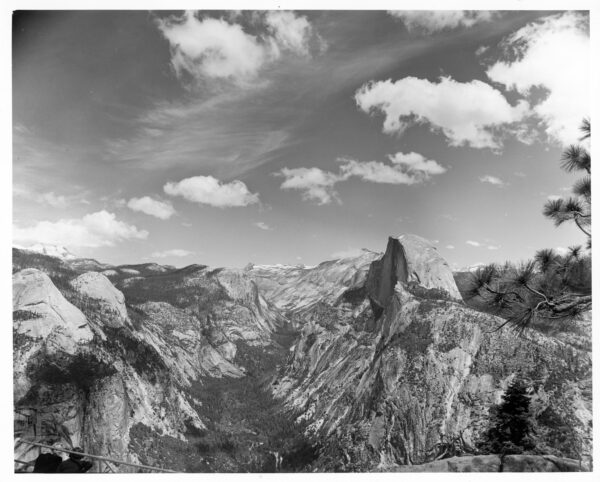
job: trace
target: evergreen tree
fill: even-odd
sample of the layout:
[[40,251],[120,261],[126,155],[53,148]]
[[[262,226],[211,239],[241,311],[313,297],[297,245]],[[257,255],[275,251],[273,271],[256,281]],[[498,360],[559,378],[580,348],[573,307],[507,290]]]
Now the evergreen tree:
[[[572,318],[591,308],[591,256],[582,254],[581,246],[569,247],[567,254],[561,256],[551,249],[545,249],[538,251],[533,259],[515,266],[508,263],[501,267],[493,264],[478,269],[471,277],[465,298],[478,298],[488,310],[507,319],[498,329],[509,323],[521,331],[538,321],[553,321]],[[580,146],[572,146],[564,152],[562,167],[568,171],[584,171],[588,174],[574,184],[573,191],[576,197],[549,201],[544,208],[544,215],[553,220],[557,226],[571,220],[588,236],[588,248],[591,248],[591,157],[587,150]],[[589,138],[591,130],[590,122],[586,120],[581,127],[584,133],[583,139]]]
[[515,379],[508,387],[502,402],[494,411],[491,422],[491,427],[486,433],[483,448],[489,452],[506,454],[511,453],[521,453],[532,450],[535,446],[532,439],[533,425],[529,411],[530,397],[527,393],[527,386],[521,379]]
[[[548,201],[544,207],[544,215],[554,221],[556,227],[568,221],[574,222],[577,226],[588,238],[588,247],[591,246],[591,156],[587,149],[579,145],[572,145],[563,152],[561,167],[568,172],[577,172],[582,171],[586,174],[574,184],[572,190],[574,197],[556,199]],[[586,118],[580,127],[584,134],[581,140],[589,139],[591,135],[591,123]]]

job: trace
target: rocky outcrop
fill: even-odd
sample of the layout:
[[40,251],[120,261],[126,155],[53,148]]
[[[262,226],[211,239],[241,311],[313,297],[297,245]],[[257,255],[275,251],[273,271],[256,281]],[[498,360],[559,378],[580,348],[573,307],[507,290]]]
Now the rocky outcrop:
[[[437,269],[428,269],[411,258],[422,242],[413,238],[390,238],[385,256],[371,265],[362,300],[356,296],[346,297],[335,306],[322,306],[306,313],[302,330],[288,366],[272,384],[272,389],[309,424],[308,430],[325,442],[320,464],[322,470],[369,470],[381,464],[415,465],[434,459],[447,448],[459,443],[466,450],[477,445],[489,425],[491,408],[498,403],[511,380],[516,376],[527,380],[532,389],[531,412],[540,425],[541,444],[548,450],[570,456],[568,451],[579,443],[581,454],[590,453],[591,419],[591,353],[536,331],[530,331],[521,336],[510,330],[495,330],[504,320],[472,310],[460,302],[447,265],[429,250],[423,259],[432,259]],[[568,427],[571,442],[561,445],[551,433],[560,427]]]
[[[129,450],[129,429],[141,422],[159,433],[182,439],[189,426],[204,427],[199,417],[192,408],[186,394],[169,369],[170,353],[163,353],[151,343],[150,330],[139,336],[128,326],[105,323],[105,312],[76,293],[68,292],[72,302],[81,304],[81,310],[69,302],[45,273],[34,269],[26,269],[13,275],[14,398],[16,409],[37,415],[46,433],[54,433],[55,437],[68,437],[68,444],[85,445],[90,452],[111,455],[122,460],[137,461],[136,455]],[[107,287],[94,276],[91,282],[73,283],[87,293],[102,296],[101,301],[115,303],[119,301],[114,288]],[[36,453],[23,444],[16,448],[16,454],[23,460],[35,459]],[[103,287],[99,294],[94,288]]]
[[[292,313],[301,313],[309,310],[319,303],[325,303],[331,305],[341,302],[341,297],[350,290],[363,287],[368,272],[372,262],[381,257],[382,254],[363,249],[358,255],[324,262],[314,267],[294,267],[277,265],[273,266],[256,266],[252,265],[245,268],[248,275],[255,278],[265,298],[281,310]],[[268,278],[277,282],[264,281]]]
[[129,318],[123,293],[116,289],[105,275],[97,272],[87,272],[74,279],[71,284],[75,290],[84,296],[100,302],[100,308],[105,315],[102,320],[109,326],[117,328],[123,326],[129,322]]
[[154,348],[165,362],[173,377],[180,383],[187,386],[193,381],[202,376],[210,376],[219,378],[223,376],[236,377],[244,376],[243,370],[230,361],[233,357],[223,356],[219,350],[219,345],[213,346],[206,326],[201,324],[199,320],[194,316],[165,302],[148,302],[137,306],[147,317],[136,335]]
[[14,328],[17,333],[25,335],[30,338],[54,338],[60,348],[73,354],[77,343],[83,343],[88,342],[93,338],[93,334],[87,323],[85,315],[78,309],[66,300],[47,275],[41,271],[33,268],[23,270],[13,275],[13,311],[22,311],[31,313],[31,317],[17,317],[14,324]]
[[577,460],[553,456],[531,455],[510,455],[502,456],[493,454],[489,455],[454,457],[419,465],[388,467],[382,470],[388,472],[521,472],[578,472],[586,471],[590,469]]
[[404,235],[389,238],[385,254],[381,259],[374,261],[369,272],[367,283],[367,288],[371,300],[382,310],[389,303],[397,283],[408,284],[415,284],[424,288],[441,290],[447,293],[450,298],[457,300],[463,300],[454,280],[452,272],[448,264],[439,254],[434,246],[425,239],[415,235]]

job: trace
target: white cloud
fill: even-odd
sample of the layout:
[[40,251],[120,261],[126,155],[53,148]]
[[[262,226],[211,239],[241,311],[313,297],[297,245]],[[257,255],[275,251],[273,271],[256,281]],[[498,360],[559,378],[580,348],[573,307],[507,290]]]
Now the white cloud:
[[429,160],[419,153],[411,152],[406,154],[399,152],[395,154],[388,156],[392,163],[404,167],[410,171],[417,171],[425,174],[426,175],[435,175],[444,173],[448,170],[443,167],[434,160]]
[[489,48],[488,46],[484,46],[482,45],[476,49],[475,54],[476,56],[480,56],[484,54],[485,52],[489,50]]
[[496,250],[500,249],[500,246],[492,245],[488,245],[487,248],[489,250]]
[[366,181],[377,183],[398,184],[413,184],[419,182],[419,178],[398,168],[376,161],[371,161],[361,162],[349,159],[344,161],[340,168],[344,180],[354,176]]
[[548,194],[547,199],[551,201],[556,200],[562,199],[562,196],[558,195],[549,195]]
[[274,175],[286,178],[280,189],[294,189],[302,191],[303,200],[316,200],[319,204],[328,204],[335,201],[341,204],[338,194],[334,188],[337,183],[346,181],[353,177],[358,178],[363,181],[383,184],[408,185],[420,183],[429,179],[431,175],[436,175],[444,173],[446,169],[433,160],[428,160],[420,154],[413,152],[406,154],[400,152],[388,157],[392,164],[387,164],[377,161],[360,161],[342,158],[338,159],[340,163],[339,173],[324,171],[318,168],[284,168]]
[[158,27],[171,46],[172,52],[172,65],[177,75],[181,76],[186,73],[197,79],[204,77],[221,78],[246,79],[254,77],[267,59],[268,53],[255,36],[245,33],[239,24],[232,24],[222,19],[209,18],[199,19],[191,12],[187,12],[181,17],[173,17],[157,20]]
[[312,27],[305,16],[297,16],[294,12],[282,11],[272,11],[262,15],[255,15],[252,20],[270,33],[257,36],[244,32],[242,25],[235,22],[243,15],[229,16],[229,21],[222,18],[198,18],[194,12],[187,12],[181,17],[174,16],[157,20],[158,27],[171,46],[171,63],[178,77],[184,79],[185,73],[197,82],[204,78],[223,79],[230,79],[240,83],[245,83],[252,80],[266,64],[279,58],[283,49],[304,56],[309,56],[309,42],[313,33]]
[[48,192],[38,192],[21,185],[13,185],[13,195],[16,196],[33,201],[42,205],[60,209],[66,208],[76,203],[89,204],[89,201],[83,198],[83,194],[71,195],[67,195],[57,194],[52,191]]
[[284,168],[273,175],[286,178],[280,187],[285,190],[298,190],[302,192],[302,198],[305,200],[312,200],[316,201],[321,205],[330,203],[334,200],[340,203],[337,193],[334,189],[335,184],[343,178],[338,175],[314,167],[312,168]]
[[151,257],[156,258],[179,257],[185,257],[193,254],[195,252],[182,249],[172,249],[168,250],[159,252],[155,252],[151,254]]
[[515,176],[523,178],[527,177],[525,173],[518,171],[517,171],[513,173]]
[[479,181],[483,183],[486,183],[491,184],[498,187],[504,187],[507,185],[504,181],[497,177],[490,175],[486,175],[479,177]]
[[252,224],[256,225],[255,226],[262,230],[269,231],[274,229],[267,224],[263,222],[256,222]]
[[506,53],[512,60],[499,61],[488,68],[487,74],[490,79],[518,92],[527,97],[531,97],[533,87],[543,87],[548,93],[531,108],[546,124],[546,133],[552,138],[564,145],[576,142],[581,135],[578,128],[583,118],[590,115],[590,44],[588,18],[585,14],[570,12],[560,14],[546,17],[540,21],[528,24],[503,41]]
[[127,205],[131,210],[141,212],[158,218],[164,220],[168,219],[176,213],[176,211],[170,203],[156,200],[148,196],[145,196],[141,198],[134,198],[130,199]]
[[478,23],[490,21],[497,14],[493,12],[474,10],[473,11],[461,10],[420,10],[416,11],[389,11],[388,13],[393,16],[402,20],[407,30],[422,30],[426,32],[431,33],[447,29],[453,29],[459,27],[470,27]]
[[477,247],[481,247],[483,245],[479,242],[471,240],[467,240],[466,243],[467,244],[471,246]]
[[296,16],[295,12],[285,11],[268,11],[265,16],[265,22],[268,28],[272,33],[277,45],[300,55],[309,55],[309,42],[312,32],[312,28],[306,17],[302,16]]
[[189,201],[221,208],[230,207],[238,207],[245,206],[259,202],[259,195],[249,191],[245,183],[235,180],[229,183],[222,183],[217,179],[211,176],[196,176],[184,179],[178,182],[168,182],[164,187],[164,192],[173,196],[181,196]]
[[502,94],[491,86],[478,80],[464,83],[458,82],[448,77],[441,77],[438,83],[413,77],[406,77],[394,82],[390,80],[366,83],[355,93],[355,99],[359,108],[367,113],[380,112],[384,114],[383,132],[390,134],[401,133],[408,127],[415,124],[429,124],[432,130],[441,131],[447,138],[450,145],[454,146],[469,145],[475,148],[499,148],[502,142],[493,131],[501,126],[520,121],[528,111],[528,103],[522,100],[515,106],[510,105]]
[[116,243],[132,239],[146,239],[148,235],[147,231],[139,229],[135,226],[117,219],[115,214],[102,210],[79,218],[71,219],[62,219],[55,222],[41,221],[30,227],[13,226],[13,240],[23,242],[37,242],[75,247],[86,247],[93,248],[109,246],[114,246]]
[[455,246],[453,245],[448,245],[447,244],[446,249],[452,250],[455,249]]

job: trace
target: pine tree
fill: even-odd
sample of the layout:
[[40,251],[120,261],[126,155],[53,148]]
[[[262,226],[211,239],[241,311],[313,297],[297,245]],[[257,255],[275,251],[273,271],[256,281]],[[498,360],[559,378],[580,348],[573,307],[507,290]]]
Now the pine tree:
[[521,453],[532,450],[535,446],[532,439],[533,425],[529,411],[530,397],[527,393],[527,386],[521,379],[515,379],[509,386],[503,397],[503,401],[496,409],[491,421],[491,426],[486,434],[483,448],[494,453]]
[[[558,226],[566,222],[572,221],[588,238],[588,247],[591,246],[591,156],[587,149],[580,145],[572,145],[563,152],[561,168],[568,172],[577,172],[582,171],[586,173],[584,177],[578,180],[573,186],[572,190],[574,197],[555,199],[549,201],[545,204],[543,212],[545,216],[552,220]],[[586,118],[580,128],[584,134],[581,140],[589,139],[591,135],[591,123]]]
[[[478,298],[488,310],[507,319],[498,329],[510,323],[521,331],[537,322],[558,321],[572,318],[591,308],[591,256],[582,254],[582,246],[571,246],[566,255],[560,255],[551,249],[542,249],[536,253],[534,259],[515,266],[508,263],[503,266],[498,266],[493,264],[480,268],[472,275],[465,295],[466,299]],[[588,174],[574,184],[573,191],[576,197],[548,201],[544,208],[544,215],[553,220],[557,226],[569,221],[574,222],[588,238],[588,248],[591,248],[591,157],[587,150],[580,146],[571,146],[563,154],[562,168],[569,172],[576,171],[584,171]],[[584,133],[582,140],[590,137],[591,129],[590,123],[587,119],[580,127]]]

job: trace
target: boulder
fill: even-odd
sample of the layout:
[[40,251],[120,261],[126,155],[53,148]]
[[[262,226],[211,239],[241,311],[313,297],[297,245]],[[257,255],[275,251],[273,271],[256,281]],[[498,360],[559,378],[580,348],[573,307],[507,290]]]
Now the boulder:
[[501,459],[499,455],[486,455],[459,457],[453,457],[419,465],[410,465],[397,467],[389,470],[395,472],[499,472],[501,467]]

